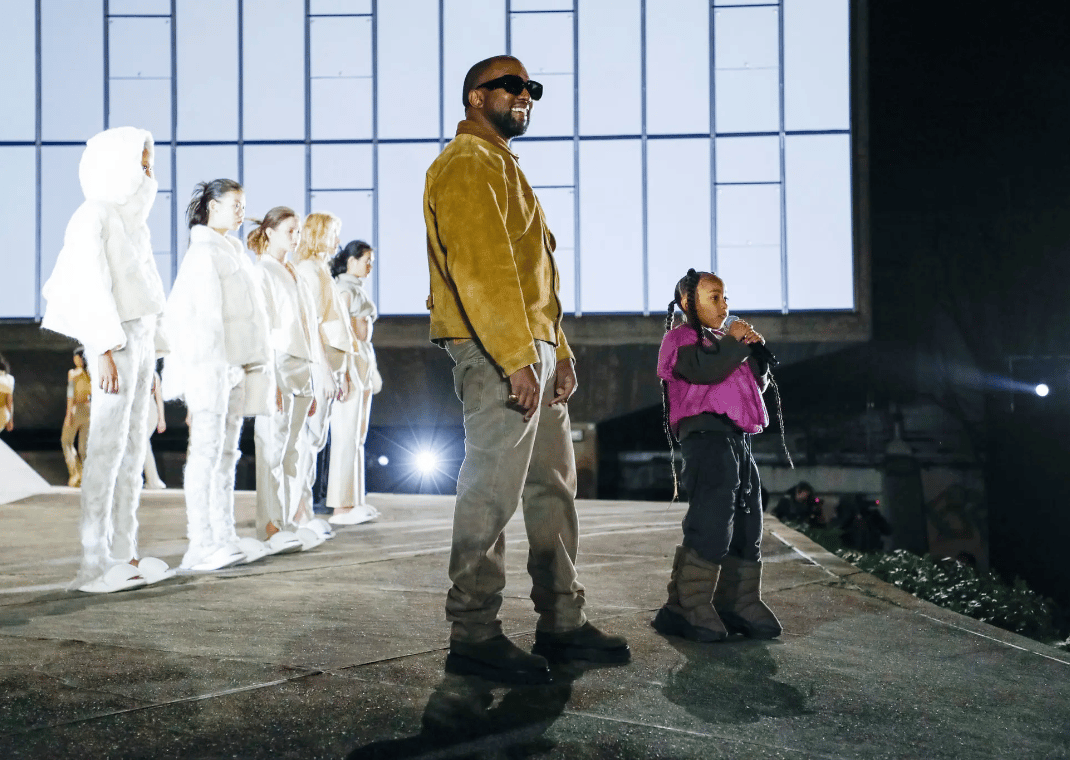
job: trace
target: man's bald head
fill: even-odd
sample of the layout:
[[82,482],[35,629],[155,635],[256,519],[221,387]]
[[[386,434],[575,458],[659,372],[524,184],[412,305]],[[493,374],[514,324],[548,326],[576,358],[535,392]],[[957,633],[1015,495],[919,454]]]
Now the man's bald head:
[[519,59],[512,56],[501,55],[488,58],[474,64],[469,70],[464,80],[462,98],[464,108],[469,108],[468,95],[474,89],[482,82],[495,78],[487,75],[503,63],[511,62],[520,63]]

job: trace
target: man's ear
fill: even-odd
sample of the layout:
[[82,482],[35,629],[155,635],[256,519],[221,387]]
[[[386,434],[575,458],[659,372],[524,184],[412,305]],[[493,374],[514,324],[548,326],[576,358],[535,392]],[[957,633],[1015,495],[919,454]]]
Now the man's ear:
[[467,100],[469,106],[476,109],[480,109],[484,102],[484,92],[478,88],[474,88],[468,92]]

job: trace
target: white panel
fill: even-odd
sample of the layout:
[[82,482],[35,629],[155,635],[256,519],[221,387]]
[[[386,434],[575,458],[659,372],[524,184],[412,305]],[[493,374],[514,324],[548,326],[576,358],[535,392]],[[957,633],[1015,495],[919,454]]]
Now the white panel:
[[[44,146],[41,151],[41,261],[42,283],[50,276],[62,246],[67,225],[74,212],[85,199],[78,178],[78,166],[84,146]],[[27,191],[26,195],[32,197]]]
[[563,311],[567,313],[575,313],[575,272],[574,221],[575,211],[574,190],[570,188],[546,188],[537,191],[537,196],[543,209],[548,226],[555,238],[556,246],[554,256],[560,279],[559,295]]
[[809,136],[788,136],[786,146],[786,191],[788,271],[788,300],[790,309],[854,309],[851,163],[850,140],[847,135],[813,135]]
[[477,62],[502,53],[505,49],[505,20],[504,3],[499,0],[467,0],[461,3],[451,2],[445,4],[443,17],[444,67],[445,128],[447,138],[453,136],[456,123],[464,118],[463,93],[463,83],[468,70]]
[[171,5],[170,0],[109,0],[108,11],[110,15],[130,14],[139,15],[151,14],[156,15],[171,15]]
[[3,269],[4,283],[4,296],[0,300],[0,318],[20,317],[31,318],[36,316],[36,215],[35,194],[30,190],[36,186],[36,159],[34,146],[0,147],[0,175],[5,179],[0,185],[0,225],[5,252]]
[[172,190],[171,153],[170,144],[155,142],[154,153],[153,173],[161,192]]
[[716,129],[718,134],[757,132],[777,132],[779,128],[779,75],[777,70],[716,70]]
[[134,126],[150,131],[156,143],[168,143],[171,138],[171,79],[114,79],[110,81],[109,100],[109,127]]
[[98,3],[72,3],[67,0],[41,0],[42,48],[42,138],[47,141],[86,140],[104,128],[103,100],[104,65],[102,5]]
[[311,83],[311,137],[315,140],[349,140],[372,139],[372,78],[331,78],[313,79]]
[[165,296],[169,296],[172,285],[172,278],[171,257],[170,253],[155,253],[154,257],[158,272],[161,278],[164,289]]
[[641,8],[639,0],[582,0],[579,9],[579,63],[580,111],[579,132],[585,135],[605,135],[640,134],[642,130],[642,115],[641,86],[642,82],[641,45]]
[[731,312],[738,313],[753,311],[781,311],[781,266],[779,246],[752,246],[746,247],[726,246],[718,248],[718,273],[725,282]]
[[372,11],[372,0],[310,0],[310,14],[370,14]]
[[438,154],[438,145],[433,143],[385,144],[379,146],[379,255],[378,259],[380,308],[383,314],[426,314],[425,302],[429,291],[426,238],[421,202],[427,169]]
[[312,146],[312,187],[318,189],[372,189],[372,146],[368,144],[326,144]]
[[238,179],[238,158],[236,146],[178,146],[176,159],[177,165],[176,190],[178,216],[176,223],[178,230],[178,249],[177,254],[180,262],[188,246],[189,234],[186,218],[186,211],[197,183],[222,178]]
[[371,44],[371,19],[365,17],[333,18],[314,18],[310,20],[311,68],[311,77],[370,77],[372,73]]
[[739,185],[735,186],[718,186],[717,191],[717,242],[719,246],[780,245],[780,185]]
[[642,191],[641,148],[639,140],[584,141],[580,146],[580,224],[581,246],[580,306],[583,312],[634,312],[643,310],[642,237]]
[[148,218],[148,223],[153,251],[158,255],[170,257],[171,247],[171,193],[158,193]]
[[383,139],[406,138],[436,138],[440,136],[439,49],[438,0],[407,0],[403,3],[380,3],[377,7],[378,60],[377,73],[378,101],[378,136]]
[[777,5],[777,0],[714,0],[713,5],[718,7],[722,6],[726,6],[730,7],[735,6],[743,6],[747,5],[752,6],[773,5]]
[[789,130],[826,130],[850,128],[850,55],[849,0],[794,0],[785,4],[785,127]]
[[[247,217],[260,219],[267,211],[276,206],[288,206],[301,215],[305,210],[305,148],[301,145],[244,145],[243,184],[245,188]],[[250,225],[246,225],[245,233],[252,229]]]
[[715,47],[716,129],[718,133],[773,131],[779,130],[779,43],[778,12],[776,8],[727,8],[715,11]]
[[512,12],[523,11],[573,10],[573,0],[512,0],[511,5]]
[[730,294],[731,306],[734,310],[779,310],[781,306],[780,223],[780,185],[717,186],[717,268]]
[[4,72],[4,115],[0,122],[0,141],[34,141],[36,128],[36,90],[35,75],[36,69],[35,54],[36,20],[34,0],[9,0],[5,5],[3,22],[0,26],[0,71]]
[[303,139],[305,134],[304,98],[305,92],[305,45],[303,4],[291,0],[257,0],[255,12],[251,12],[248,3],[243,17],[243,102],[244,112],[243,131],[245,140],[264,140]]
[[710,169],[709,138],[681,140],[652,140],[648,142],[648,302],[651,312],[659,312],[674,296],[676,283],[691,266],[701,271],[708,269],[711,258],[710,191]]
[[709,84],[710,67],[709,32],[709,5],[707,0],[647,0],[646,64],[647,134],[709,133],[710,129]]
[[178,139],[186,141],[203,140],[236,140],[238,136],[238,119],[237,0],[177,0],[176,14],[178,113],[177,123]]
[[533,187],[566,185],[570,186],[574,184],[574,148],[572,140],[536,141],[521,140],[512,142],[512,149],[520,157],[519,162],[529,182]]
[[171,78],[171,18],[109,18],[108,23],[108,73],[110,78]]
[[716,138],[716,179],[718,183],[761,182],[780,182],[780,152],[778,136],[761,136],[757,137]]
[[534,105],[528,134],[532,136],[573,135],[574,109],[573,42],[572,13],[523,13],[512,15],[512,53],[523,62],[530,78],[543,84],[545,88],[543,98]]

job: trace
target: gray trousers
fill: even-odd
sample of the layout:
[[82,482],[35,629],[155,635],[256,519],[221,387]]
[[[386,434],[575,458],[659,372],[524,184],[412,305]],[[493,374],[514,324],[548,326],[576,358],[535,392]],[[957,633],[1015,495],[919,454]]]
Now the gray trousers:
[[687,436],[681,443],[684,460],[683,484],[688,493],[689,505],[683,521],[683,545],[695,551],[708,562],[719,563],[729,554],[745,560],[760,561],[763,518],[759,472],[750,449],[750,435],[713,432],[697,432]]
[[453,583],[446,602],[446,617],[452,624],[451,639],[476,643],[502,633],[499,613],[505,581],[505,526],[521,505],[529,544],[527,568],[532,580],[531,598],[539,615],[537,629],[556,632],[572,630],[585,623],[583,586],[578,582],[575,567],[578,538],[578,521],[575,507],[576,469],[567,406],[547,407],[554,394],[555,348],[549,343],[536,341],[540,360],[535,369],[543,388],[539,409],[528,423],[523,422],[523,413],[507,405],[510,386],[474,340],[446,344],[454,361],[454,388],[464,408],[465,457],[459,472],[449,575]]

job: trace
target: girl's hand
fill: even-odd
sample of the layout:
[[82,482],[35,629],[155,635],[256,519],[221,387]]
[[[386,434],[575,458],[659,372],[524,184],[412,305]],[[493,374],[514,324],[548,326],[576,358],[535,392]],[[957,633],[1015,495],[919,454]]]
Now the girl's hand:
[[160,417],[156,430],[157,433],[160,434],[164,433],[166,430],[166,423],[162,417]]
[[100,381],[99,386],[106,393],[115,394],[119,392],[119,381],[117,368],[111,353],[110,349],[100,356],[98,364]]
[[742,342],[744,337],[753,330],[752,326],[741,318],[733,320],[728,329],[728,335]]
[[312,417],[315,415],[317,407],[316,399],[313,398],[307,417]]

